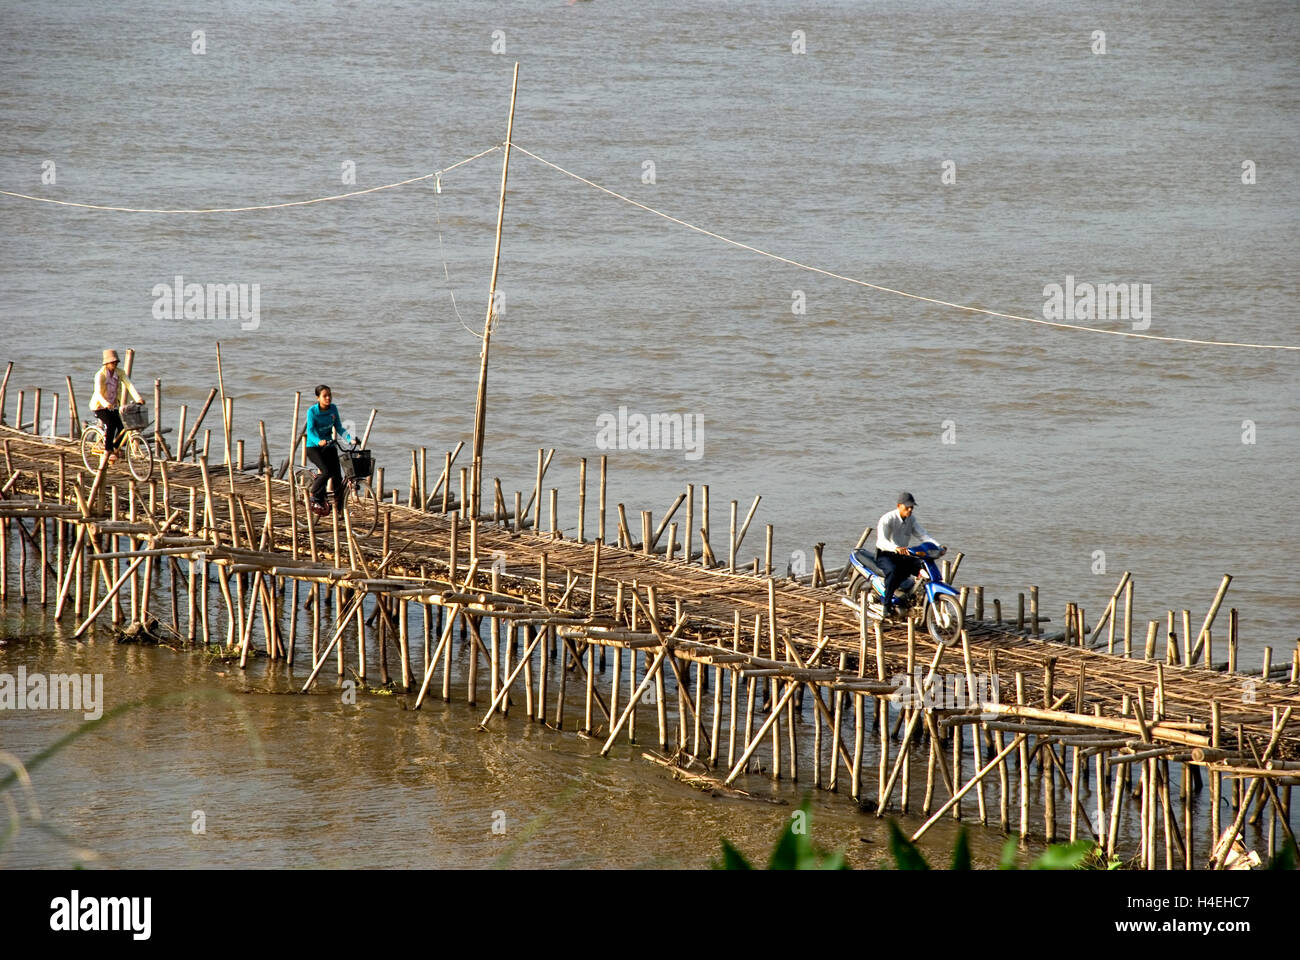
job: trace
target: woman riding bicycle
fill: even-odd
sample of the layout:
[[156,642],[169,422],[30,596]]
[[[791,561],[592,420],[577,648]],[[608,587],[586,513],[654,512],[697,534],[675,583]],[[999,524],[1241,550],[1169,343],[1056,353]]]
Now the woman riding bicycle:
[[144,402],[126,375],[118,371],[119,356],[115,350],[105,349],[102,354],[103,364],[94,379],[94,391],[91,403],[92,412],[103,424],[105,441],[104,445],[110,464],[117,461],[117,451],[123,431],[123,424],[119,411],[125,396],[129,394],[137,404]]
[[344,429],[336,406],[332,404],[332,393],[329,385],[321,384],[315,388],[317,403],[308,408],[306,426],[307,456],[320,472],[310,491],[312,510],[322,515],[329,512],[325,499],[326,483],[332,483],[336,510],[341,514],[343,510],[345,494],[337,450],[330,443],[337,434],[352,442],[356,439]]

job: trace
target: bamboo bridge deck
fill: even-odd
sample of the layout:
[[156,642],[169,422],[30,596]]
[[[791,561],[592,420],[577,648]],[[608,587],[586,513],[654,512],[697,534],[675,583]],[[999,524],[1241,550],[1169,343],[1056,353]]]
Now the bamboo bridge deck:
[[[961,642],[940,648],[918,624],[871,625],[841,602],[842,589],[748,572],[678,555],[674,528],[663,556],[634,548],[619,508],[620,546],[522,527],[498,495],[495,513],[472,520],[452,499],[447,513],[414,480],[406,503],[384,502],[377,531],[361,537],[345,519],[316,520],[290,481],[192,459],[159,461],[148,484],[135,483],[122,465],[86,472],[76,443],[1,426],[5,475],[0,511],[0,556],[21,552],[18,591],[75,611],[81,634],[97,617],[123,622],[122,593],[129,591],[132,616],[147,621],[151,594],[170,570],[172,630],[182,643],[209,638],[208,586],[213,573],[226,607],[224,642],[245,663],[255,652],[255,612],[261,604],[264,655],[293,661],[301,584],[312,598],[312,686],[333,649],[343,676],[345,634],[356,621],[356,674],[363,681],[376,653],[387,684],[389,645],[398,645],[401,680],[391,681],[426,703],[440,668],[442,700],[452,699],[451,637],[457,620],[472,638],[469,667],[453,678],[475,704],[482,670],[491,704],[483,724],[523,696],[527,716],[564,728],[567,673],[587,689],[570,704],[584,733],[632,739],[638,712],[655,714],[662,761],[692,781],[723,791],[754,769],[794,778],[809,752],[796,742],[795,710],[814,704],[814,785],[842,789],[866,805],[864,743],[878,735],[878,777],[872,809],[908,811],[920,783],[908,775],[929,747],[923,831],[942,814],[962,816],[962,799],[976,794],[980,820],[1012,830],[1019,777],[1019,832],[1029,836],[1029,759],[1038,759],[1044,839],[1057,839],[1058,818],[1068,818],[1070,836],[1091,834],[1113,854],[1130,770],[1140,787],[1137,860],[1158,867],[1162,813],[1165,866],[1222,866],[1244,852],[1213,842],[1229,823],[1240,829],[1256,800],[1253,824],[1268,809],[1270,843],[1291,831],[1290,787],[1300,781],[1300,733],[1287,724],[1300,701],[1294,655],[1289,679],[1248,678],[1204,662],[1187,666],[1144,655],[1123,656],[1089,648],[1086,625],[1067,616],[1065,642],[1043,639],[1030,625],[969,616]],[[968,680],[963,703],[925,707],[902,696],[900,674],[933,682],[945,672]],[[1213,795],[1209,841],[1193,859],[1191,794],[1207,770]],[[423,664],[410,664],[415,640],[406,611],[412,603],[425,614]],[[993,698],[976,699],[975,672],[1001,681]],[[329,646],[317,623],[332,592],[335,615]],[[1171,762],[1182,769],[1183,826],[1179,825]],[[1084,791],[1094,762],[1099,796],[1090,818]],[[608,649],[615,655],[606,695],[598,689]],[[1001,785],[997,814],[986,807],[984,789]],[[562,666],[549,678],[546,653],[558,649]],[[1113,630],[1119,615],[1119,589],[1107,612]],[[676,696],[676,735],[664,704]],[[1069,799],[1056,809],[1057,776]],[[1221,792],[1233,819],[1220,823]],[[722,695],[730,687],[729,729]],[[9,569],[0,580],[12,600]],[[712,776],[724,757],[728,776]],[[737,694],[748,702],[738,721]]]

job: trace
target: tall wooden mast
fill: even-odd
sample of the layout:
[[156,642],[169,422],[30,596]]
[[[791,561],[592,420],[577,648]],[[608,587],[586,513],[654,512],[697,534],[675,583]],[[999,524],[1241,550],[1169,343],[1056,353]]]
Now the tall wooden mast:
[[514,68],[507,133],[505,144],[494,254],[486,317],[482,336],[481,361],[476,402],[473,444],[472,479],[470,495],[470,517],[478,517],[481,512],[482,460],[485,425],[487,379],[490,339],[494,313],[494,307],[499,265],[509,163],[519,66],[517,61]]

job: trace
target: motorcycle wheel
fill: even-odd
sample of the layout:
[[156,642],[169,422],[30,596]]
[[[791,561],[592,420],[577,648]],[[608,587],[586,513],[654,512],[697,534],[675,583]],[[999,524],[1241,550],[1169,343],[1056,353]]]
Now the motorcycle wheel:
[[959,638],[963,625],[963,616],[961,606],[955,597],[945,594],[939,594],[927,608],[925,617],[927,629],[936,642],[942,645],[951,644]]
[[847,590],[848,597],[853,603],[857,604],[861,602],[863,593],[869,584],[866,578],[861,575],[858,571],[854,570],[849,583]]

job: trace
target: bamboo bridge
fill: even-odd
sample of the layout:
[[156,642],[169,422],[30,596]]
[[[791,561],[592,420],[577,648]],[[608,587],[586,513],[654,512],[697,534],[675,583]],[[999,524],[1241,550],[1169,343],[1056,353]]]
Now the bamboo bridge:
[[[382,470],[375,476],[378,524],[357,524],[348,511],[317,519],[288,467],[301,450],[296,397],[291,454],[273,465],[262,423],[258,463],[245,467],[242,441],[232,442],[233,405],[221,386],[224,448],[209,467],[210,438],[197,435],[216,388],[188,433],[182,407],[171,451],[165,429],[148,434],[158,458],[147,482],[134,480],[123,464],[86,470],[78,443],[81,427],[68,381],[68,428],[57,434],[58,397],[51,429],[40,436],[41,397],[1,430],[4,478],[0,486],[0,602],[52,604],[57,621],[72,615],[75,637],[136,635],[220,651],[246,667],[250,656],[286,660],[310,692],[328,673],[398,690],[418,709],[456,700],[482,712],[481,727],[506,730],[505,713],[600,740],[603,749],[640,751],[682,779],[715,793],[772,798],[763,779],[802,781],[848,796],[873,813],[921,814],[917,838],[942,816],[976,822],[1040,842],[1092,837],[1104,852],[1149,869],[1244,867],[1254,845],[1273,853],[1294,836],[1290,789],[1300,781],[1300,734],[1290,722],[1300,699],[1300,652],[1249,677],[1236,670],[1236,610],[1228,611],[1227,662],[1216,662],[1214,625],[1229,584],[1227,576],[1201,624],[1170,614],[1161,650],[1159,621],[1148,622],[1144,643],[1132,630],[1132,579],[1126,572],[1094,627],[1072,603],[1055,633],[1045,637],[1035,587],[1006,610],[976,585],[961,588],[967,623],[958,643],[939,646],[918,622],[873,624],[842,603],[841,571],[825,571],[818,545],[811,575],[782,577],[772,571],[770,525],[762,562],[736,562],[755,510],[740,525],[734,500],[725,537],[710,528],[708,488],[688,486],[656,525],[644,510],[637,539],[622,504],[606,509],[606,457],[600,458],[595,527],[587,532],[587,461],[579,461],[575,537],[556,529],[558,490],[543,485],[550,458],[539,451],[533,496],[508,504],[496,480],[493,509],[471,516],[463,468],[460,497],[452,494],[455,452],[444,454],[442,475],[429,484],[425,451],[413,451],[407,488],[384,490]],[[542,529],[542,503],[549,492],[549,529]],[[684,505],[683,532],[672,519]]]

